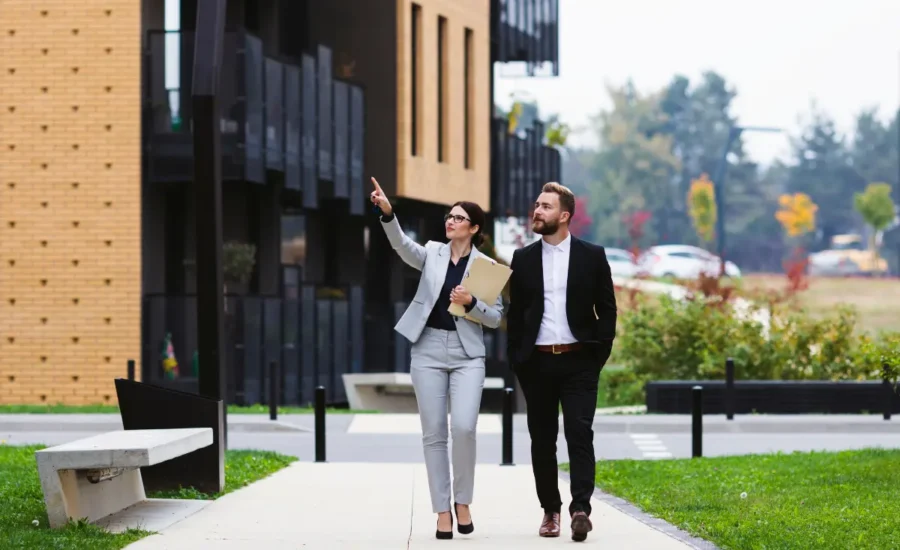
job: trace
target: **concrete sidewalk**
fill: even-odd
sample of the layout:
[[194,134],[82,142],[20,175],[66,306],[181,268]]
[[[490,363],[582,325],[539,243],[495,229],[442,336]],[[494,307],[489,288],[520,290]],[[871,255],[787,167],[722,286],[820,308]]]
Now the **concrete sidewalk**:
[[[270,477],[219,499],[188,518],[154,535],[128,546],[131,550],[247,549],[386,550],[447,548],[453,541],[435,540],[436,515],[432,513],[424,465],[343,463],[333,464],[296,463]],[[513,548],[517,549],[546,548],[560,544],[572,544],[567,519],[563,519],[563,533],[560,539],[541,539],[537,534],[542,515],[534,490],[531,468],[527,466],[486,466],[478,465],[475,501],[471,507],[476,531],[467,537],[454,532],[454,540],[461,539],[466,548]],[[677,550],[713,547],[666,526],[608,501],[594,498],[592,518],[594,528],[584,545],[595,547],[640,550]],[[560,487],[567,507],[569,491],[567,482],[560,480]]]

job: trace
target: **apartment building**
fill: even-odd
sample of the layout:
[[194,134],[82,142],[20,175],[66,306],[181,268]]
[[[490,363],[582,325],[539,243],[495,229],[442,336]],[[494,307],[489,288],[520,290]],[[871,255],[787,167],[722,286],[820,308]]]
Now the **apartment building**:
[[[406,370],[408,349],[390,330],[414,290],[416,274],[401,264],[388,245],[366,198],[373,174],[393,198],[402,225],[420,241],[443,238],[442,215],[451,202],[463,198],[479,202],[493,215],[526,216],[531,197],[542,182],[559,178],[558,152],[543,146],[540,126],[511,137],[492,116],[493,66],[497,63],[556,66],[556,0],[228,0],[221,89],[223,204],[226,277],[226,362],[229,402],[265,402],[269,364],[278,363],[283,403],[309,403],[315,385],[325,384],[332,403],[345,401],[341,373]],[[139,379],[196,392],[196,293],[191,134],[191,78],[196,0],[8,1],[0,12],[0,49],[4,65],[0,79],[0,295],[0,403],[115,403],[114,378],[126,376],[126,361],[136,360]],[[173,350],[178,371],[164,368],[167,345]],[[502,362],[502,346],[497,344],[494,359]]]

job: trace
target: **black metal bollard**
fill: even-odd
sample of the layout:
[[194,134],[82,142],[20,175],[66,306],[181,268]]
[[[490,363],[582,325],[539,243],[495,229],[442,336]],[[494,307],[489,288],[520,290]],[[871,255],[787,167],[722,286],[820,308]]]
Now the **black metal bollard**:
[[269,367],[269,408],[270,420],[277,420],[277,413],[279,390],[279,374],[277,361],[271,361]]
[[726,375],[725,398],[725,407],[727,420],[733,420],[735,412],[735,368],[734,361],[731,357],[726,360]]
[[692,389],[692,457],[702,457],[702,386],[694,386]]
[[127,376],[129,381],[135,381],[135,362],[132,358],[127,361]]
[[318,386],[315,390],[315,462],[326,462],[325,407],[325,386]]
[[894,393],[890,379],[890,369],[886,362],[883,366],[883,380],[882,384],[884,389],[884,405],[883,416],[884,420],[891,420],[893,393]]
[[514,394],[514,389],[507,386],[504,390],[503,415],[502,420],[502,461],[501,465],[514,465],[513,460],[513,416]]

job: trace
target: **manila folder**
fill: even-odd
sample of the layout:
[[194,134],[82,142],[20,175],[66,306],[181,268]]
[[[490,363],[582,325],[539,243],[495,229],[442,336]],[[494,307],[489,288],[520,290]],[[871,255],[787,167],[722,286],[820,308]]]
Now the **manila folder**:
[[[484,302],[493,305],[502,291],[512,273],[510,268],[480,255],[474,261],[461,285],[468,290],[471,295]],[[447,311],[456,316],[462,316],[474,322],[479,322],[465,313],[465,309],[463,305],[451,303]]]

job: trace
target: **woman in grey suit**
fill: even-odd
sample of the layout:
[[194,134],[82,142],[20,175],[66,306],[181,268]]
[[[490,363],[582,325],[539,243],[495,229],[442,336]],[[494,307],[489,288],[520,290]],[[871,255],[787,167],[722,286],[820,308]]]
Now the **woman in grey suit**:
[[[448,403],[450,414],[450,431],[453,441],[452,504],[457,516],[457,529],[462,534],[469,534],[475,529],[468,506],[472,503],[476,457],[476,427],[485,375],[485,352],[482,325],[492,328],[499,327],[502,313],[501,298],[491,305],[472,297],[461,285],[473,260],[481,255],[477,250],[486,216],[477,203],[457,202],[445,218],[446,243],[430,241],[423,246],[416,243],[403,233],[390,203],[376,180],[372,178],[375,189],[371,195],[372,202],[380,208],[382,225],[393,248],[404,262],[422,272],[415,297],[394,329],[411,341],[411,375],[417,400],[423,435],[424,454],[433,509],[438,515],[436,535],[438,539],[451,539],[453,535],[453,517],[451,511],[451,479],[448,455]],[[479,322],[451,315],[448,310],[451,303],[463,305],[469,317]]]

